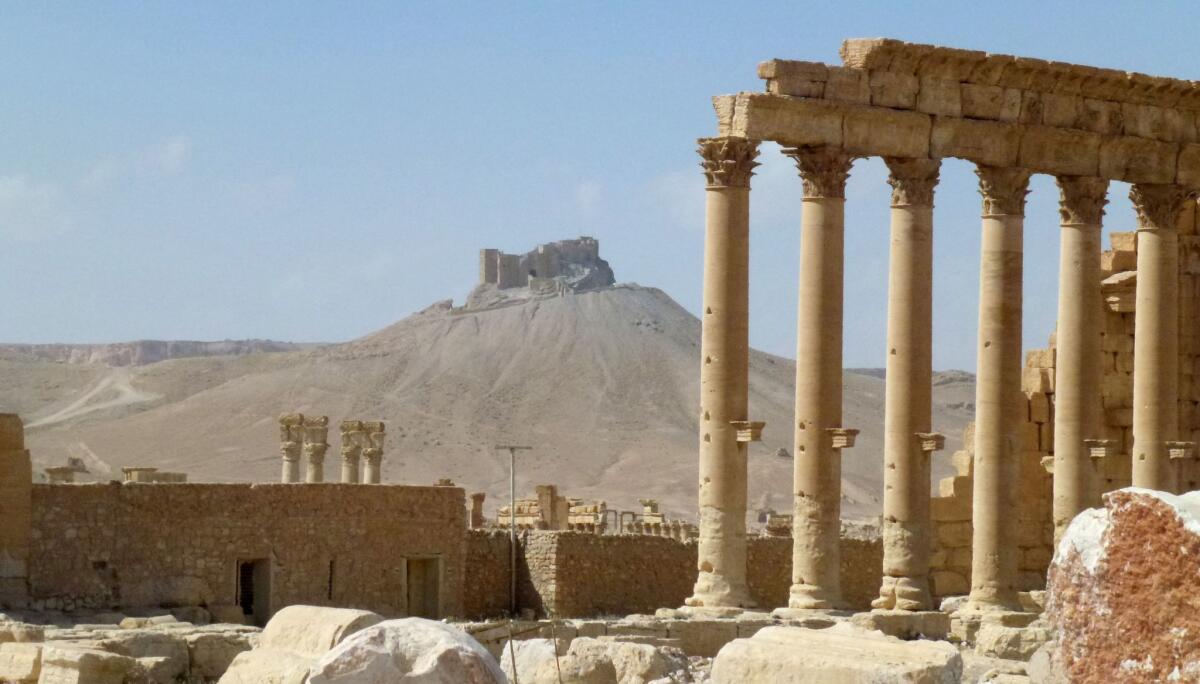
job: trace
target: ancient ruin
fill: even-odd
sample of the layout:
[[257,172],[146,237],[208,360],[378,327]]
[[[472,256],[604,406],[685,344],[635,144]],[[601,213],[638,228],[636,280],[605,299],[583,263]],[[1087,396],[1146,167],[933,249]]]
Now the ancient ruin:
[[[508,447],[510,499],[486,515],[484,491],[469,494],[446,476],[431,485],[383,484],[384,421],[340,419],[340,478],[325,479],[330,417],[288,412],[278,418],[281,481],[268,484],[208,484],[150,466],[122,467],[124,481],[77,483],[78,466],[49,466],[36,484],[21,418],[0,413],[0,682],[350,682],[360,662],[388,673],[439,667],[444,681],[732,682],[985,681],[1001,682],[1194,681],[1200,678],[1192,608],[1200,513],[1195,443],[1200,439],[1200,204],[1200,86],[1193,82],[877,38],[844,42],[841,66],[773,59],[758,66],[767,91],[716,96],[717,136],[699,139],[706,205],[697,433],[697,526],[648,496],[635,511],[561,494],[555,484],[535,484],[532,496],[516,499],[516,447]],[[794,404],[792,443],[792,512],[778,513],[758,503],[760,529],[748,525],[749,451],[767,427],[750,413],[750,190],[761,142],[777,142],[799,171],[801,243]],[[882,157],[891,194],[885,378],[882,513],[877,525],[843,521],[842,458],[861,435],[842,412],[846,184],[856,158]],[[948,442],[933,426],[933,206],[945,158],[974,163],[981,199],[975,419],[953,459],[956,472],[931,492],[931,460]],[[593,238],[543,244],[525,255],[480,252],[480,282],[459,314],[522,300],[557,301],[615,282]],[[1058,322],[1046,349],[1022,349],[1024,223],[1030,176],[1054,175],[1059,189]],[[1111,232],[1108,251],[1101,240],[1109,184],[1130,182],[1136,232]],[[261,457],[275,469],[273,436]]]

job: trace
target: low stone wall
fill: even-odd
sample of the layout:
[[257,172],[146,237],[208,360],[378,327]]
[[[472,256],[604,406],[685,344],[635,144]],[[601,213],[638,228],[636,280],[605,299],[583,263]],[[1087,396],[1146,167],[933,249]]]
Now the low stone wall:
[[[537,615],[570,618],[626,615],[636,613],[651,613],[662,607],[679,607],[692,592],[697,562],[696,542],[645,535],[596,535],[578,532],[530,531],[520,534],[518,556],[518,601],[520,609],[533,610]],[[468,542],[464,615],[473,618],[497,617],[507,611],[508,581],[507,533],[470,532]],[[872,527],[845,524],[842,539],[842,587],[850,608],[866,609],[879,592],[883,550],[876,530]],[[753,599],[765,610],[786,605],[791,581],[792,539],[780,537],[751,537],[748,541],[748,581]]]
[[464,491],[460,488],[326,484],[109,484],[87,485],[34,485],[29,583],[32,608],[66,610],[151,606],[236,605],[239,563],[261,559],[269,573],[261,576],[269,586],[270,612],[294,603],[364,608],[390,616],[409,613],[405,559],[440,558],[440,611],[443,616],[461,615],[466,539]]

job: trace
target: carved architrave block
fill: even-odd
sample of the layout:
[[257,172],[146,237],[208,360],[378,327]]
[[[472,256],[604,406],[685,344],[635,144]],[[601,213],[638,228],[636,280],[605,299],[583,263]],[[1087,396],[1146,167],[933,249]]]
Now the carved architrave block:
[[832,448],[838,450],[853,447],[859,430],[851,428],[827,428],[826,431],[830,438]]
[[921,451],[929,453],[944,449],[945,443],[945,436],[940,433],[933,432],[929,433],[917,433],[915,435],[919,442]]
[[731,421],[730,424],[736,429],[736,438],[737,442],[742,443],[756,442],[761,441],[761,437],[765,422],[761,421]]

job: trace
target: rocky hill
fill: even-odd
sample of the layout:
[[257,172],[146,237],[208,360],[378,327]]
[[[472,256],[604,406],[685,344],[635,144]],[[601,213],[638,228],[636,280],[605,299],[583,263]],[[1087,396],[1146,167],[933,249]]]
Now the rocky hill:
[[[631,284],[534,298],[476,311],[439,304],[368,336],[345,343],[273,353],[173,358],[143,365],[91,361],[73,364],[28,357],[0,356],[0,411],[18,411],[29,425],[28,442],[39,468],[80,457],[99,478],[113,476],[124,465],[150,465],[189,473],[193,481],[274,481],[280,476],[276,416],[290,411],[387,421],[389,437],[383,472],[385,481],[426,484],[446,476],[471,490],[487,490],[489,511],[507,496],[508,457],[493,450],[497,443],[523,443],[536,447],[518,463],[518,489],[528,493],[536,483],[556,483],[566,495],[602,499],[628,510],[642,497],[658,498],[670,514],[694,519],[700,321],[661,291]],[[751,358],[751,418],[768,422],[762,443],[751,445],[751,507],[790,510],[791,440],[794,362],[756,351]],[[844,505],[848,515],[877,515],[881,493],[883,380],[875,373],[845,373],[845,425],[862,429],[857,446],[844,454]],[[969,374],[940,374],[935,387],[935,428],[948,434],[947,451],[936,458],[941,474],[973,411],[973,383]],[[327,477],[337,477],[336,442],[327,461]]]
[[77,364],[101,364],[109,366],[139,366],[177,358],[241,355],[295,350],[313,346],[267,340],[182,341],[140,340],[139,341],[105,344],[0,344],[0,358],[22,359]]

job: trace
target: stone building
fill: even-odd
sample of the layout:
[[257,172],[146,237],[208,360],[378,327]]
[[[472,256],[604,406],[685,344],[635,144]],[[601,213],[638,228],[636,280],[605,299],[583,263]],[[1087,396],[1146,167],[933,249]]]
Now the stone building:
[[[746,472],[749,192],[759,141],[776,141],[797,164],[803,198],[797,356],[792,584],[788,603],[793,609],[829,608],[844,604],[837,568],[841,450],[852,447],[856,430],[842,424],[841,400],[845,184],[855,158],[882,157],[889,168],[892,197],[888,311],[884,467],[883,576],[875,608],[919,611],[932,609],[932,594],[969,592],[968,611],[1020,610],[1018,589],[1041,586],[1055,533],[1106,490],[1126,483],[1173,492],[1195,485],[1196,395],[1194,385],[1197,305],[1195,196],[1200,184],[1200,88],[1193,82],[1023,58],[880,39],[845,41],[842,66],[774,59],[758,66],[767,91],[715,97],[718,136],[699,140],[707,201],[700,405],[700,536],[697,581],[688,606],[722,611],[751,605],[746,574]],[[930,500],[929,457],[944,441],[930,430],[933,202],[943,157],[975,163],[982,199],[976,419],[954,477]],[[1060,261],[1057,328],[1051,348],[1021,356],[1023,224],[1030,175],[1052,174],[1060,186]],[[1113,251],[1102,255],[1100,238],[1108,185],[1113,180],[1131,183],[1138,233],[1114,237]]]
[[615,278],[607,262],[599,257],[599,245],[596,239],[586,236],[571,240],[563,240],[540,245],[526,254],[506,254],[496,249],[480,249],[479,287],[492,286],[498,289],[527,288],[546,290],[556,283],[571,291],[593,289],[614,284]]

